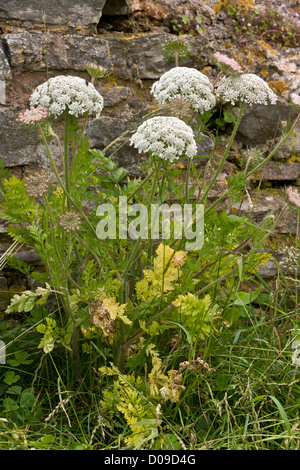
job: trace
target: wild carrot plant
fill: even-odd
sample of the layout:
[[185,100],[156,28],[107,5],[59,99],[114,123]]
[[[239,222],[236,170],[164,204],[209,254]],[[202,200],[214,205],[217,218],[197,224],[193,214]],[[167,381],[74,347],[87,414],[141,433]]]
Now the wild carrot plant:
[[[228,433],[235,434],[232,415],[233,399],[239,409],[245,400],[248,410],[252,392],[263,405],[267,391],[252,385],[241,395],[229,373],[232,364],[242,372],[244,364],[233,349],[249,320],[254,337],[257,325],[253,310],[253,302],[262,302],[258,269],[271,258],[264,250],[264,244],[282,217],[282,211],[267,217],[258,224],[219,208],[224,201],[229,201],[229,207],[241,197],[247,179],[271,158],[296,128],[300,115],[285,131],[281,140],[265,159],[231,177],[224,177],[223,170],[246,107],[255,104],[276,104],[276,96],[263,80],[252,74],[246,74],[228,59],[215,55],[222,74],[213,86],[205,75],[195,69],[177,66],[166,73],[152,86],[151,92],[160,106],[138,123],[128,140],[147,160],[141,167],[141,178],[132,178],[103,150],[91,149],[85,130],[89,118],[99,118],[103,108],[103,99],[94,86],[81,78],[60,76],[50,79],[35,90],[30,100],[31,108],[20,115],[19,121],[38,129],[47,152],[48,164],[44,174],[33,174],[24,179],[6,178],[3,185],[2,214],[10,224],[9,233],[14,240],[33,247],[43,262],[43,271],[35,271],[28,265],[11,260],[13,265],[40,285],[13,297],[7,309],[7,315],[19,314],[31,335],[31,347],[41,351],[40,361],[33,372],[32,394],[19,401],[12,399],[4,401],[4,417],[19,427],[35,417],[34,385],[43,372],[50,388],[57,384],[59,402],[47,414],[39,407],[39,413],[49,426],[59,412],[79,427],[83,448],[93,447],[98,429],[97,446],[115,445],[119,436],[125,448],[185,448],[186,429],[179,428],[183,409],[207,408],[197,420],[205,443],[224,430],[224,424],[217,430],[214,425],[215,409],[227,414]],[[200,173],[198,145],[204,138],[213,138],[208,131],[207,123],[218,100],[241,106],[228,143],[221,156],[213,149],[204,170]],[[5,394],[21,393],[14,385],[20,378],[5,374]],[[88,425],[83,405],[86,393],[92,400],[93,429]],[[225,184],[222,194],[212,200],[209,194],[221,181]],[[56,128],[56,118],[64,121],[64,133],[62,141]],[[229,382],[232,386],[221,400],[217,396]],[[186,112],[174,116],[180,99]],[[248,419],[255,420],[259,412],[254,406]],[[229,330],[235,332],[234,343],[229,347]],[[271,364],[273,348],[264,352]],[[51,141],[56,143],[57,155],[53,156]],[[224,352],[228,346],[231,352],[226,363]],[[104,76],[101,69],[99,75],[92,71],[94,79]],[[11,332],[4,330],[4,337],[11,338]],[[248,291],[245,286],[252,283],[255,287]],[[23,334],[18,330],[16,344]],[[245,348],[250,357],[250,343]],[[247,370],[252,368],[247,358]],[[254,373],[261,374],[258,365]],[[23,407],[29,410],[22,416]],[[175,421],[170,425],[172,413]]]

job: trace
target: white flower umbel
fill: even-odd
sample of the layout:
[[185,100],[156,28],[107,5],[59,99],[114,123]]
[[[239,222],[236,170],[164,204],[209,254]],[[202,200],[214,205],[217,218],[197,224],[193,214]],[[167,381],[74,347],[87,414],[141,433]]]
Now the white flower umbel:
[[70,114],[76,116],[87,114],[99,117],[103,108],[103,99],[102,97],[95,88],[94,85],[79,77],[69,76],[57,76],[50,79],[36,88],[30,99],[30,104],[34,106],[41,105],[48,109],[48,114],[56,117],[62,114],[67,108],[69,113]]
[[202,114],[215,106],[216,100],[213,91],[213,87],[208,78],[199,71],[193,68],[183,67],[175,67],[170,70],[161,76],[159,80],[152,85],[151,92],[160,104],[166,104],[177,98],[183,98],[189,101],[192,108]]
[[265,105],[270,104],[275,104],[277,100],[277,97],[264,80],[254,74],[247,73],[245,74],[235,76],[225,77],[221,79],[216,89],[216,95],[222,98],[224,101],[229,102],[234,105],[237,101],[242,101],[250,105],[257,104],[261,104]]
[[153,155],[171,162],[184,156],[191,158],[197,154],[197,148],[192,129],[180,119],[173,117],[155,117],[146,121],[141,125],[139,127],[136,132],[131,138],[130,143],[139,150],[139,153],[151,152]]

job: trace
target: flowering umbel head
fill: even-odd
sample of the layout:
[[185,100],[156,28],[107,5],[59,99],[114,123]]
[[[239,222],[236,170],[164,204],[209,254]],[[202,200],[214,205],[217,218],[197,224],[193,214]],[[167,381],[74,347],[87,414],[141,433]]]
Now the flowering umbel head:
[[31,196],[36,197],[42,197],[44,193],[46,193],[48,189],[49,181],[46,176],[37,172],[33,175],[29,175],[26,179],[26,183],[24,185],[28,194]]
[[98,118],[100,115],[103,108],[103,99],[92,83],[86,82],[86,80],[82,78],[73,76],[57,76],[51,78],[37,87],[31,96],[30,100],[30,104],[34,106],[41,105],[48,108],[49,116],[57,117],[67,111],[72,115],[77,117],[81,115],[94,115]]
[[39,105],[36,107],[32,106],[28,109],[23,112],[19,113],[19,116],[17,120],[18,122],[29,125],[34,125],[47,118],[48,114],[48,112],[47,108],[41,105]]
[[191,127],[186,124],[180,119],[173,117],[154,117],[146,121],[140,126],[132,137],[130,143],[139,150],[140,153],[147,152],[158,157],[171,162],[181,157],[193,158],[197,153],[197,147]]
[[241,101],[250,105],[257,104],[261,104],[266,105],[271,104],[275,104],[277,100],[277,96],[263,79],[254,74],[248,73],[234,76],[224,77],[220,80],[215,93],[226,102],[231,102],[234,106],[236,102]]
[[74,212],[67,212],[60,216],[60,221],[59,223],[61,227],[69,233],[70,232],[77,230],[79,230],[80,220],[79,216]]
[[167,104],[177,98],[188,100],[192,109],[202,114],[211,109],[215,106],[216,100],[213,91],[213,87],[207,76],[194,68],[182,67],[175,67],[162,75],[158,81],[154,83],[150,91],[160,104]]

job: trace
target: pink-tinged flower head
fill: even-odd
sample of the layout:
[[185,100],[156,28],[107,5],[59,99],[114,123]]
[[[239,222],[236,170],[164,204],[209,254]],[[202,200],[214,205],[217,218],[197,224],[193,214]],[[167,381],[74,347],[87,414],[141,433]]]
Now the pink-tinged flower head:
[[60,221],[59,223],[61,227],[69,233],[71,231],[79,230],[80,220],[79,216],[74,212],[67,212],[60,216]]
[[235,59],[230,58],[227,56],[218,52],[216,52],[213,56],[216,61],[218,66],[226,73],[233,74],[242,74],[243,70],[240,65],[239,65]]
[[29,125],[34,125],[44,119],[47,118],[48,114],[48,109],[41,105],[39,105],[36,107],[32,106],[28,109],[23,112],[19,113],[19,117],[16,121]]
[[294,204],[298,207],[300,207],[300,195],[297,190],[293,190],[292,187],[288,187],[286,191],[287,194],[290,202]]
[[31,176],[26,177],[26,182],[24,186],[25,186],[27,192],[30,196],[37,197],[42,197],[45,192],[47,192],[49,183],[50,182],[45,175],[40,174],[37,172],[33,175],[29,175]]
[[292,93],[290,96],[292,103],[295,104],[295,105],[300,107],[300,95],[296,94],[297,93]]

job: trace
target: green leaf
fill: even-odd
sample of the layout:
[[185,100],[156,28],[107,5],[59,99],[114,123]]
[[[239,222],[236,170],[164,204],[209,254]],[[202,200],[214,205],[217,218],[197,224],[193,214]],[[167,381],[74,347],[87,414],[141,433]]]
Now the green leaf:
[[26,392],[22,394],[20,400],[20,406],[23,407],[30,408],[34,405],[35,401],[35,398],[33,394],[29,392]]
[[291,427],[286,413],[283,407],[279,401],[278,399],[273,396],[269,396],[274,402],[276,405],[283,420],[287,431],[289,435],[290,437],[291,435]]
[[224,121],[228,123],[233,123],[237,120],[236,119],[235,115],[230,112],[231,111],[225,110],[224,113]]
[[10,387],[6,390],[6,393],[11,394],[20,395],[21,391],[22,391],[22,387],[17,385],[14,385]]
[[6,398],[3,400],[3,404],[6,410],[9,411],[14,411],[18,409],[19,407],[19,406],[16,402],[16,401],[10,398]]
[[243,306],[247,305],[255,300],[258,296],[260,292],[261,288],[260,286],[258,289],[254,291],[249,293],[243,292],[239,292],[236,294],[237,298],[234,302],[234,305],[239,305]]
[[232,214],[227,217],[230,218],[230,219],[238,222],[242,224],[246,224],[252,227],[257,228],[257,225],[256,225],[252,223],[245,217],[240,217],[233,214]]
[[55,436],[50,434],[48,434],[44,435],[41,439],[41,442],[44,444],[50,444],[55,440]]
[[186,25],[187,24],[190,22],[190,18],[188,16],[184,15],[182,17],[182,23]]
[[4,378],[4,382],[8,385],[13,385],[11,384],[15,383],[20,379],[20,375],[16,375],[15,372],[11,371],[7,371],[9,372],[6,372]]
[[26,351],[18,351],[20,352],[16,352],[14,355],[17,361],[21,364],[28,364],[32,362],[33,361],[27,361],[27,359],[29,355]]

